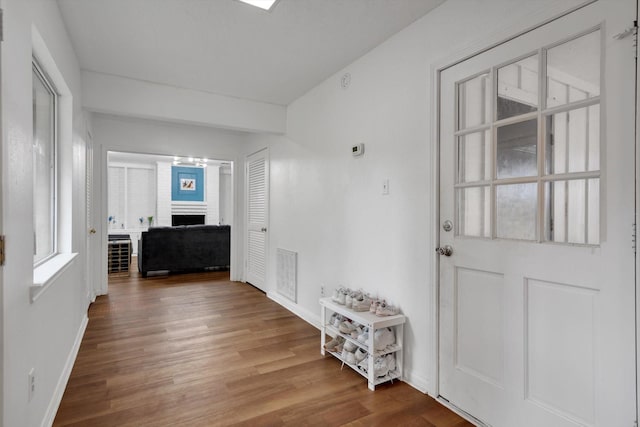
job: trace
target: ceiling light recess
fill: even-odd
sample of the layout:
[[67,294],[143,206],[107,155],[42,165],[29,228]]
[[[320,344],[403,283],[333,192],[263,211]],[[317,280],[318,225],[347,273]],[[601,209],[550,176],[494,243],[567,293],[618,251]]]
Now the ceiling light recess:
[[237,0],[242,2],[268,11],[272,9],[275,4],[279,0]]

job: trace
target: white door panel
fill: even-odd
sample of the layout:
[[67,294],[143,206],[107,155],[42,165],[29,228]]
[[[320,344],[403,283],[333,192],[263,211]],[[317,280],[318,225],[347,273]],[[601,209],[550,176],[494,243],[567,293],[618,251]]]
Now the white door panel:
[[247,220],[246,281],[265,291],[267,248],[268,201],[269,190],[267,152],[264,150],[247,157],[246,166],[247,198]]
[[86,279],[87,295],[90,301],[94,301],[98,290],[96,283],[99,276],[96,262],[99,255],[99,238],[97,232],[96,212],[100,209],[96,209],[94,185],[94,148],[91,135],[87,132],[85,155],[86,215],[86,226],[87,230],[86,245]]
[[629,0],[601,0],[442,71],[440,83],[440,221],[453,221],[452,232],[440,231],[440,246],[451,245],[452,256],[440,256],[439,394],[454,405],[494,427],[529,426],[630,426],[635,419],[635,256],[630,244],[634,210],[634,62],[632,37],[620,40],[612,37],[632,24],[636,2]]

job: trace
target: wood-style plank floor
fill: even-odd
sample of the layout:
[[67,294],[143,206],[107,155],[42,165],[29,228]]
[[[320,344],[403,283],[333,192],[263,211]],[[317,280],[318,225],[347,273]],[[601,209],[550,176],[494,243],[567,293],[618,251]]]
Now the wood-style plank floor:
[[319,331],[269,299],[261,292],[249,285],[230,281],[227,272],[211,272],[142,279],[136,272],[130,278],[110,279],[109,296],[99,297],[89,310],[89,324],[54,424],[60,426],[216,426],[236,425],[257,426],[332,426],[343,425],[366,426],[410,426],[465,427],[471,425],[432,399],[401,382],[380,386],[373,392],[369,391],[365,379],[347,367],[342,370],[339,361],[330,356],[322,357],[319,351]]

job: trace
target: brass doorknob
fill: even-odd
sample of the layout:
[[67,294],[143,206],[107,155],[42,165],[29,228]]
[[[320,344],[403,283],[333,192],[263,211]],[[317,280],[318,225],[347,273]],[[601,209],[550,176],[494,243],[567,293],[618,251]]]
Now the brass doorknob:
[[94,228],[92,228],[89,230],[90,234],[94,234],[96,233],[96,229]]

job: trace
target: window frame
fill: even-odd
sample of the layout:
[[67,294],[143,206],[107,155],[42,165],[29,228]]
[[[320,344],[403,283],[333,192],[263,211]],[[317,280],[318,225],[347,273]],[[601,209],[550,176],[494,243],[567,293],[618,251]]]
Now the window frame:
[[[50,197],[51,201],[50,224],[51,229],[50,232],[52,241],[51,250],[47,255],[40,259],[36,260],[35,235],[36,237],[35,210],[35,201],[34,204],[34,219],[33,223],[34,231],[34,268],[42,265],[53,258],[58,254],[58,235],[59,217],[58,213],[59,173],[58,162],[59,146],[59,127],[58,123],[59,115],[59,101],[60,95],[50,78],[36,58],[32,56],[32,74],[38,78],[43,85],[52,96],[52,120],[51,157],[50,161],[51,167],[51,182]],[[33,166],[34,186],[36,173],[35,164],[35,156],[34,154]]]

